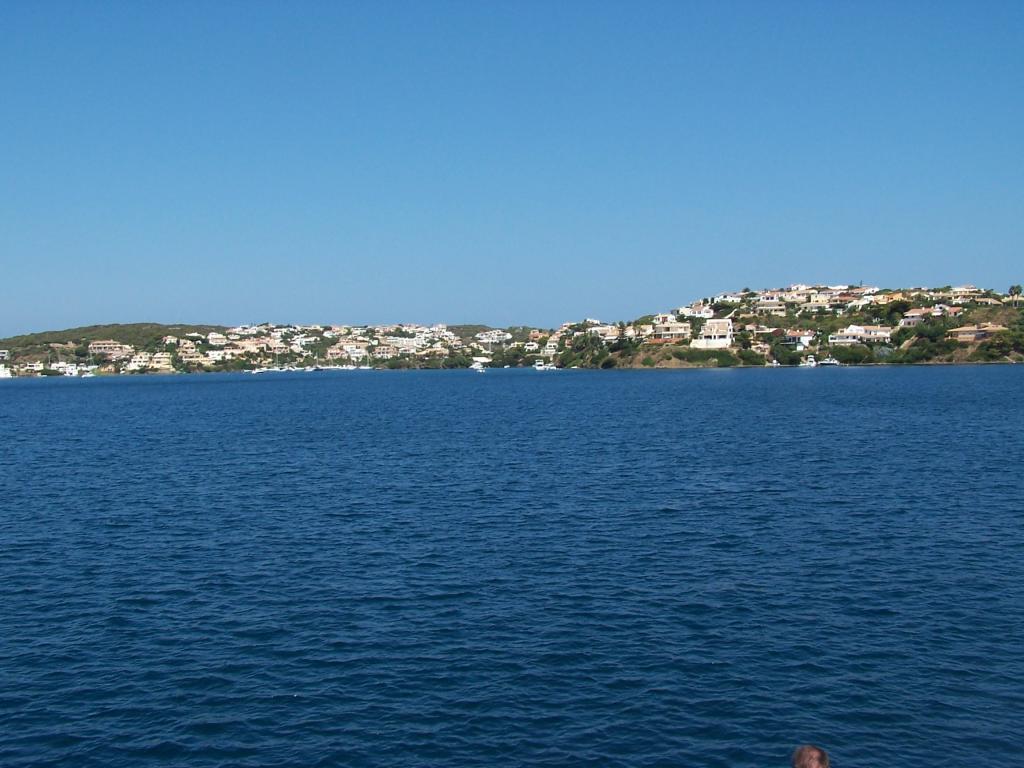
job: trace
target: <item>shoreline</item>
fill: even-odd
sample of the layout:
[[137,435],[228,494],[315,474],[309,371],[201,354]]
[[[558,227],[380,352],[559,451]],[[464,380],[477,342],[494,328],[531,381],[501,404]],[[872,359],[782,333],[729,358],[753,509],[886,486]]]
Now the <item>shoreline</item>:
[[[74,380],[85,379],[120,380],[166,378],[175,378],[183,376],[219,376],[226,375],[253,376],[253,370],[201,370],[197,371],[166,371],[119,373],[103,373],[88,377],[60,375],[18,375],[7,378],[2,381],[28,380]],[[807,370],[813,366],[788,365],[770,366],[735,365],[731,366],[706,366],[689,364],[669,366],[619,366],[611,368],[591,367],[557,368],[558,372],[581,371],[608,373],[642,371],[647,372],[757,370]],[[909,363],[854,363],[813,367],[820,368],[895,369],[905,368],[1014,366],[1024,364],[1024,361],[1006,360],[990,361],[928,361]],[[365,372],[405,374],[423,372],[438,373],[469,372],[471,368],[393,368],[382,367],[359,371]],[[340,373],[351,374],[357,371],[327,368],[319,371],[296,370],[274,372],[286,374],[327,373]],[[484,368],[488,371],[532,371],[532,366],[517,366],[508,368]],[[274,376],[260,376],[274,380]]]

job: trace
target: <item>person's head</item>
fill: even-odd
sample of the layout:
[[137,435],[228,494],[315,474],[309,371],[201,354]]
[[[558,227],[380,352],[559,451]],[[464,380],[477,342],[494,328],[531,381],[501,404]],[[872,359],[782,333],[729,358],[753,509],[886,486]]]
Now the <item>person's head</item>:
[[791,763],[793,768],[829,768],[830,763],[827,753],[822,749],[818,747],[810,745],[805,745],[797,748],[793,753]]

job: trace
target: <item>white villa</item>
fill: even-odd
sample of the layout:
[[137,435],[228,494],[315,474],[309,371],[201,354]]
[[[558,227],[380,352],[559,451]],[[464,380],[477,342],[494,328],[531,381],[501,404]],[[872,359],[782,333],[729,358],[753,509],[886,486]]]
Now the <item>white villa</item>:
[[714,315],[714,309],[709,305],[697,303],[690,306],[680,307],[674,310],[674,314],[686,318],[698,318],[711,319]]
[[890,343],[892,328],[885,326],[865,326],[851,325],[837,333],[829,335],[828,339],[830,345],[843,346],[871,343]]
[[698,337],[691,342],[691,347],[701,349],[726,349],[732,345],[734,338],[733,324],[731,319],[712,319],[706,321]]
[[655,339],[666,341],[681,341],[690,340],[692,333],[692,328],[690,322],[680,322],[674,319],[662,319],[660,315],[654,324],[653,335]]
[[89,355],[103,355],[115,360],[133,355],[135,351],[133,347],[121,343],[113,340],[99,340],[91,342],[88,346]]
[[616,342],[620,336],[620,328],[616,325],[604,324],[602,325],[594,326],[588,329],[591,334],[597,336],[606,343],[611,344]]

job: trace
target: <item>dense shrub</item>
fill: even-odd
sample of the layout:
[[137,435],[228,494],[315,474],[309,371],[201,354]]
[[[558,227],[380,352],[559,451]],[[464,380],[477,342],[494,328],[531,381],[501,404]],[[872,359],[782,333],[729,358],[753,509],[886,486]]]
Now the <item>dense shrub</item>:
[[986,361],[1000,360],[1014,353],[1024,353],[1024,332],[1014,331],[997,334],[990,339],[980,344],[976,351],[972,355],[970,359]]
[[694,364],[709,365],[720,367],[730,367],[739,364],[739,359],[728,350],[707,350],[690,348],[674,349],[672,355],[677,359]]
[[849,346],[837,346],[831,347],[829,351],[832,356],[841,363],[846,364],[862,364],[871,362],[875,359],[872,351],[867,345],[853,345]]
[[957,342],[943,337],[933,340],[929,337],[919,337],[912,345],[893,354],[886,362],[912,364],[946,359],[960,346]]
[[780,342],[778,342],[772,346],[771,356],[782,365],[799,365],[802,355],[793,348]]
[[765,364],[765,358],[761,355],[749,349],[741,349],[738,353],[739,359],[744,365],[753,366],[761,366]]

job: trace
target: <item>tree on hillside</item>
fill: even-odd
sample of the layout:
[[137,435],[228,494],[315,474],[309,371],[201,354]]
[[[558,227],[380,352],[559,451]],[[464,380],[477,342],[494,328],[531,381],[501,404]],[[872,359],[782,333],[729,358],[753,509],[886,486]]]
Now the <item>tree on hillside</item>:
[[878,319],[882,322],[888,325],[895,325],[899,320],[912,306],[911,302],[904,300],[897,300],[883,305],[877,310],[879,313]]

